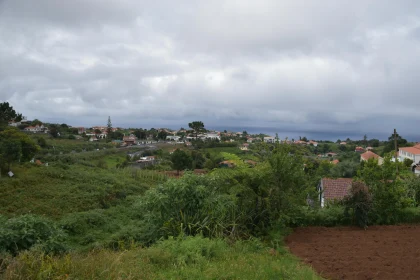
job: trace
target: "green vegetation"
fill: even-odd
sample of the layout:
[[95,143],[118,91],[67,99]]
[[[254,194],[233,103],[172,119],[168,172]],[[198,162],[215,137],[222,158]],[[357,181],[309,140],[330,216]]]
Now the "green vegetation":
[[[315,273],[288,253],[283,244],[283,237],[290,227],[318,225],[331,226],[356,224],[365,228],[372,224],[390,224],[412,222],[420,222],[420,180],[408,171],[407,163],[393,163],[389,154],[385,156],[383,165],[379,166],[375,160],[360,163],[360,156],[351,148],[343,148],[337,143],[322,142],[318,147],[278,143],[273,144],[259,143],[251,144],[248,151],[241,151],[238,146],[248,137],[246,131],[236,137],[237,142],[193,141],[193,147],[165,144],[149,150],[139,147],[120,149],[105,141],[89,142],[82,139],[63,139],[58,133],[72,129],[65,125],[57,125],[57,135],[27,135],[15,129],[3,129],[0,133],[0,149],[3,164],[10,164],[15,174],[12,179],[2,175],[0,182],[0,279],[238,279],[319,279]],[[316,187],[321,177],[353,177],[354,181],[350,195],[343,201],[320,209]],[[158,160],[144,166],[136,162],[140,157],[154,155]],[[178,178],[169,179],[167,172],[173,170],[188,170]],[[166,132],[153,130],[153,137],[163,137]],[[194,174],[193,169],[206,169],[201,176]],[[198,132],[205,127],[201,124],[191,125]],[[318,157],[319,151],[338,154]],[[142,137],[145,130],[137,130]],[[366,136],[362,143],[370,143]],[[333,159],[339,159],[340,163],[334,164]],[[112,129],[109,117],[108,129]],[[33,156],[37,161],[30,163]]]

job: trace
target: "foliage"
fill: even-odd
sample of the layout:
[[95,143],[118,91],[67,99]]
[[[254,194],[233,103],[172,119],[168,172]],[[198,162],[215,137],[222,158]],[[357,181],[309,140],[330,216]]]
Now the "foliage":
[[199,134],[206,131],[204,127],[204,123],[201,121],[194,121],[188,124],[189,126],[192,130],[194,134],[196,139],[198,138],[198,134]]
[[178,171],[186,169],[191,168],[192,160],[191,156],[186,153],[185,151],[178,149],[176,149],[171,156],[171,160],[173,165],[173,168]]
[[296,258],[284,251],[270,250],[260,242],[254,239],[237,242],[231,245],[224,240],[211,240],[198,236],[193,238],[180,238],[168,240],[149,248],[141,248],[135,247],[128,250],[118,251],[100,249],[87,253],[72,252],[59,256],[53,256],[37,251],[25,252],[13,259],[9,257],[4,260],[3,266],[4,270],[3,277],[8,280],[33,279],[102,279],[108,280],[119,279],[270,279],[294,279],[311,280],[320,279],[311,268],[305,266]]
[[107,128],[106,132],[107,130],[107,135],[111,136],[112,132],[113,132],[111,119],[109,115],[108,117]]
[[364,163],[358,174],[358,178],[364,182],[368,186],[373,198],[372,218],[374,223],[385,224],[390,224],[395,223],[398,219],[397,215],[399,211],[414,204],[414,200],[408,191],[407,186],[401,178],[396,174],[397,166],[401,171],[401,163],[391,161],[391,156],[389,155],[385,157],[382,165],[378,166],[376,160],[370,160]]
[[0,156],[3,163],[7,163],[10,170],[10,163],[18,161],[26,161],[32,158],[39,149],[39,146],[26,134],[21,132],[14,128],[8,128],[0,132]]
[[9,123],[8,122],[13,120],[15,121],[19,121],[22,119],[22,115],[17,113],[13,108],[14,107],[10,106],[8,102],[2,102],[4,103],[0,103],[0,128],[5,126]]
[[388,141],[387,141],[383,150],[384,155],[385,154],[390,152],[395,151],[395,142],[394,138],[396,137],[397,141],[397,147],[403,147],[407,146],[408,142],[408,141],[398,134],[397,133],[395,137],[393,133],[390,137],[389,135]]
[[372,197],[367,186],[361,182],[353,182],[348,195],[344,200],[345,210],[345,215],[347,216],[352,215],[352,219],[357,225],[366,229],[369,223],[369,216],[372,206]]
[[408,158],[405,158],[403,162],[404,166],[407,167],[411,167],[411,165],[412,165],[414,161]]
[[233,222],[235,211],[235,200],[227,194],[222,193],[218,191],[220,183],[217,179],[204,176],[195,175],[187,173],[182,178],[169,180],[163,184],[146,192],[143,198],[137,202],[136,208],[138,213],[143,213],[143,223],[147,229],[145,235],[147,244],[161,237],[176,236],[181,233],[191,235],[202,233],[206,236],[220,236],[234,229]]
[[65,237],[63,232],[55,226],[55,224],[49,220],[43,217],[32,215],[25,215],[7,220],[0,229],[0,248],[8,252],[15,254],[20,251],[29,249],[38,244],[44,251],[57,253],[65,250],[63,243]]

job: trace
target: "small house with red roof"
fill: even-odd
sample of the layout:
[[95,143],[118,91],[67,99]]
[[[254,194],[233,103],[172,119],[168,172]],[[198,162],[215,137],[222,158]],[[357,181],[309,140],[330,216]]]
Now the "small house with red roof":
[[330,163],[334,165],[337,165],[340,161],[337,159],[334,160],[330,162]]
[[366,153],[361,154],[361,162],[363,161],[367,161],[371,159],[374,159],[378,161],[378,165],[382,165],[383,163],[383,158],[376,154],[370,151],[364,152]]
[[355,152],[363,152],[366,150],[362,147],[358,146],[355,148]]
[[123,141],[125,145],[135,145],[137,140],[137,137],[133,135],[128,135],[130,136],[125,136],[123,137]]
[[339,178],[335,179],[327,178],[322,178],[317,188],[319,192],[319,195],[321,207],[323,207],[330,202],[342,200],[345,196],[349,194],[349,190],[351,187],[353,179],[349,178]]

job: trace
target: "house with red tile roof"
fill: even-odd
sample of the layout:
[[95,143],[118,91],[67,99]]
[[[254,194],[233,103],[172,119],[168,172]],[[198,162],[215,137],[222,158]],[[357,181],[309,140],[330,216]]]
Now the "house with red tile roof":
[[337,159],[334,160],[330,162],[330,163],[334,165],[338,164],[340,161]]
[[358,146],[355,148],[355,152],[363,152],[366,150],[362,147]]
[[309,145],[312,145],[316,147],[318,146],[318,143],[316,141],[310,140],[309,143]]
[[363,161],[367,161],[371,159],[374,159],[378,161],[378,165],[382,165],[383,163],[383,158],[376,154],[370,151],[364,152],[366,153],[361,154],[361,162]]
[[399,150],[399,157],[400,161],[402,161],[406,158],[413,160],[414,163],[420,163],[420,144],[416,144],[415,146],[411,147],[400,147]]
[[137,140],[137,137],[134,135],[128,135],[130,136],[125,136],[123,137],[123,141],[125,145],[135,145]]
[[322,178],[317,188],[319,192],[319,195],[321,207],[323,207],[329,202],[342,200],[348,194],[352,184],[353,179],[349,178],[339,178],[335,179],[327,178]]

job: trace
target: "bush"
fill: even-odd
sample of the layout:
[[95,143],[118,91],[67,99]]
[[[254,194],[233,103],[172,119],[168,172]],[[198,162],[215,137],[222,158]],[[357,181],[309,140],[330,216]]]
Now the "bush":
[[352,216],[352,221],[361,227],[366,228],[369,222],[369,215],[372,208],[372,197],[367,186],[361,182],[353,182],[348,196],[344,199],[345,211],[345,216]]
[[46,252],[58,253],[66,250],[63,244],[65,236],[62,230],[58,229],[54,223],[46,218],[34,215],[25,215],[10,219],[5,222],[0,230],[0,248],[15,255],[22,250],[26,250],[36,245]]

